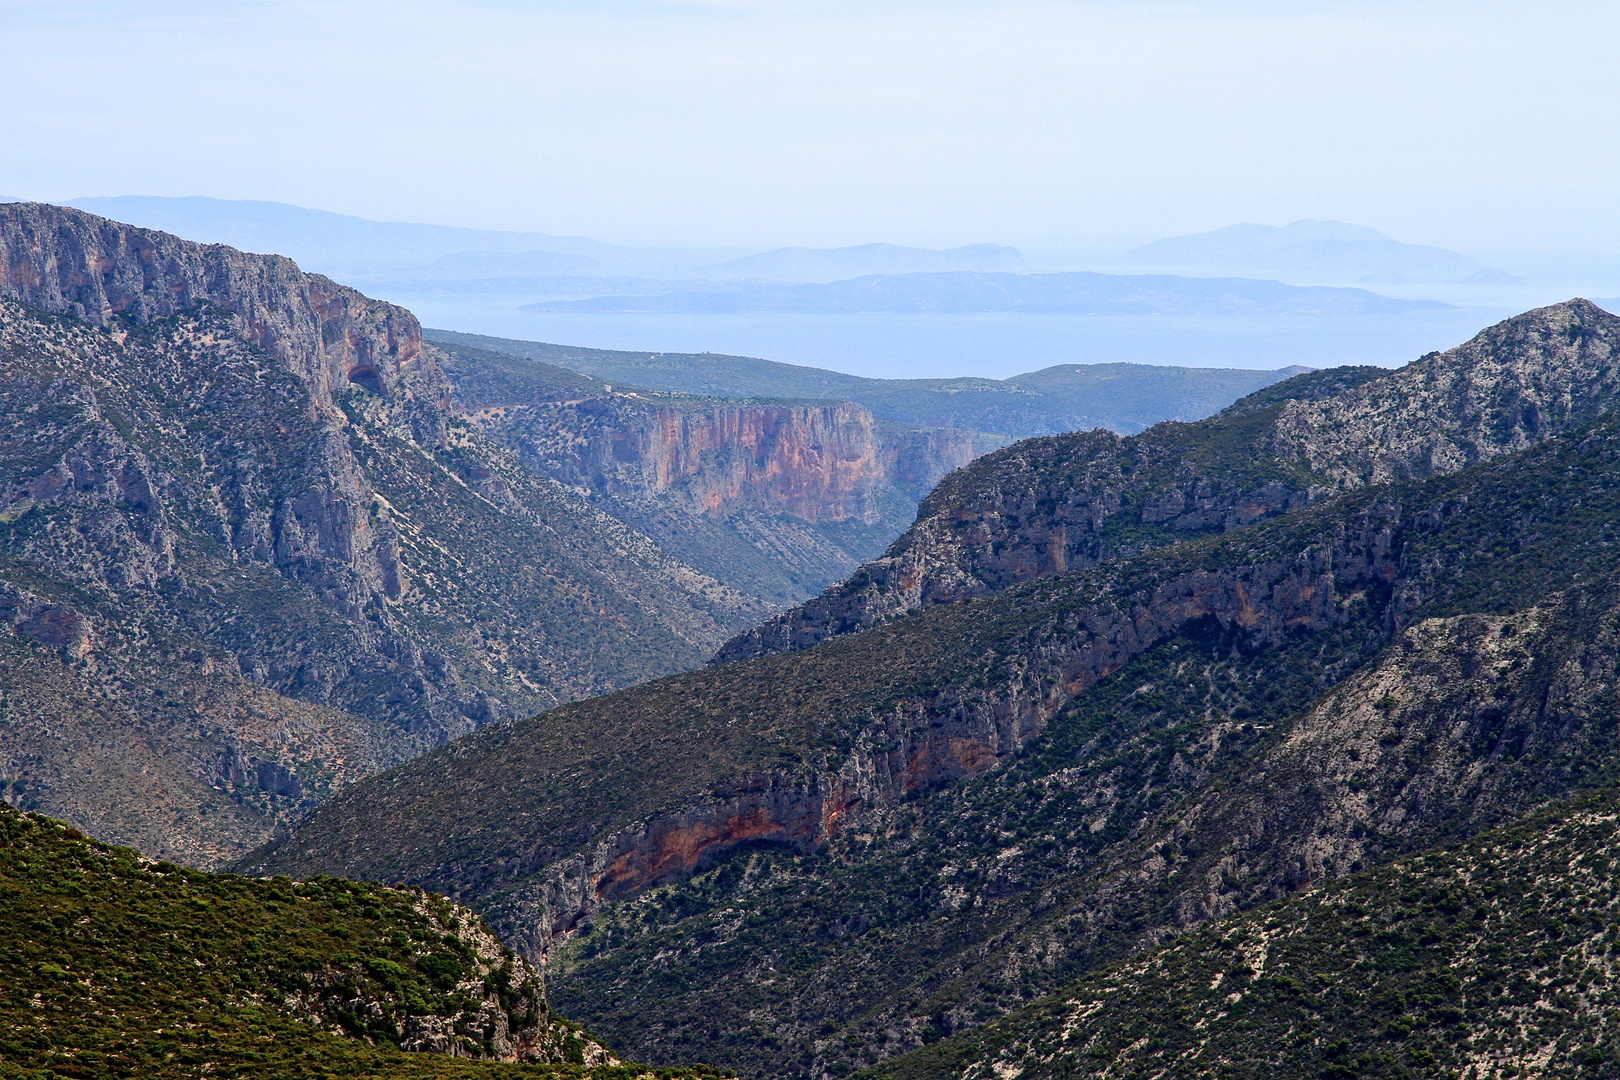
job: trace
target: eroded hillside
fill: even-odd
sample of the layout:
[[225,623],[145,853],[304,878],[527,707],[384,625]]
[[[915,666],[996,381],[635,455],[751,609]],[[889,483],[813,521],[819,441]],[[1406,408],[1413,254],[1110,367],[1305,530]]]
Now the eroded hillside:
[[6,736],[0,747],[0,788],[9,802],[63,816],[96,835],[191,863],[212,864],[241,853],[342,783],[493,721],[688,667],[765,606],[663,552],[654,542],[553,481],[535,475],[474,429],[453,423],[449,385],[410,314],[298,270],[289,260],[194,244],[57,207],[7,203],[0,217],[0,424],[10,433],[0,454],[0,591]]

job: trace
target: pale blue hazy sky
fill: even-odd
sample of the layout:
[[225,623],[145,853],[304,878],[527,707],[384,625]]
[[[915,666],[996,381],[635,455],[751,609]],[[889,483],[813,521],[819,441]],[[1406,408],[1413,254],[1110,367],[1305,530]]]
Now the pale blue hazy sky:
[[1099,234],[1164,235],[1251,221],[1333,218],[1372,225],[1406,240],[1476,251],[1620,252],[1620,4],[1608,2],[1046,2],[1042,0],[727,2],[366,2],[0,0],[0,196],[59,199],[88,195],[155,194],[270,199],[378,218],[583,234],[611,240],[753,245],[893,242],[932,245]]

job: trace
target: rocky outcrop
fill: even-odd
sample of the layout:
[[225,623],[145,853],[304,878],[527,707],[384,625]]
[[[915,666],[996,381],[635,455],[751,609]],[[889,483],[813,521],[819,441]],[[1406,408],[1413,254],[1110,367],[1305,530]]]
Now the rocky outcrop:
[[316,408],[331,414],[334,395],[354,385],[396,402],[425,446],[441,443],[448,412],[449,382],[424,351],[420,325],[409,312],[301,270],[287,257],[245,253],[223,245],[199,245],[162,232],[128,226],[73,209],[46,204],[12,203],[0,205],[0,297],[104,327],[120,322],[138,325],[210,304],[236,315],[241,335],[276,358],[306,385]]
[[854,521],[871,525],[883,520],[883,488],[893,486],[916,498],[946,474],[976,457],[972,434],[945,429],[914,430],[876,423],[868,409],[849,403],[785,404],[690,400],[669,404],[633,395],[611,393],[578,401],[483,406],[464,414],[472,423],[517,452],[521,460],[543,474],[584,492],[633,503],[659,500],[687,514],[722,519],[743,508],[790,515],[811,523]]
[[1449,473],[1544,440],[1610,410],[1620,395],[1620,319],[1580,299],[1511,318],[1447,353],[1433,353],[1394,373],[1332,371],[1300,376],[1268,388],[1211,419],[1190,425],[1167,423],[1126,439],[1101,431],[1030,440],[984,458],[948,479],[922,503],[916,524],[884,554],[826,593],[726,643],[713,662],[726,662],[810,645],[929,606],[988,594],[1016,583],[1092,566],[1201,534],[1225,531],[1299,508],[1325,495],[1370,484]]

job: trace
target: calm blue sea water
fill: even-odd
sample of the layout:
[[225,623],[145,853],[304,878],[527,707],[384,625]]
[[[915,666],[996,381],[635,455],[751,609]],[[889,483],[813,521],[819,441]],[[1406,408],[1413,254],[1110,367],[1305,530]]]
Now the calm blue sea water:
[[1147,364],[1275,369],[1295,363],[1319,368],[1350,363],[1395,366],[1433,350],[1449,348],[1516,311],[1509,308],[1468,307],[1395,316],[1331,317],[1218,317],[1017,315],[671,315],[539,314],[516,310],[528,297],[377,292],[411,309],[427,326],[522,339],[610,349],[741,354],[883,378],[977,376],[1004,377],[1060,363],[1134,362]]

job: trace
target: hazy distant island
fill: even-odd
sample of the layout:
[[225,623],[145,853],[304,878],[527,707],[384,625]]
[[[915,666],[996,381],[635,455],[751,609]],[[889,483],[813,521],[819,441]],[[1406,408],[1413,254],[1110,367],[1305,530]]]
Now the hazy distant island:
[[1204,275],[1215,274],[1314,282],[1373,284],[1406,284],[1421,282],[1486,285],[1524,284],[1517,276],[1486,266],[1475,258],[1448,249],[1400,242],[1377,230],[1347,223],[1306,219],[1281,227],[1243,223],[1207,232],[1166,238],[1140,246],[1112,261],[1115,267]]
[[827,283],[793,283],[750,281],[681,286],[651,295],[614,295],[575,300],[550,300],[524,305],[522,311],[626,313],[639,312],[733,314],[744,313],[852,314],[857,313],[1024,313],[1035,314],[1330,315],[1393,314],[1450,307],[1439,301],[1394,299],[1357,288],[1285,285],[1280,282],[1239,278],[1189,278],[1165,275],[1113,275],[1089,272],[1040,273],[1036,274],[946,272],[871,275]]

